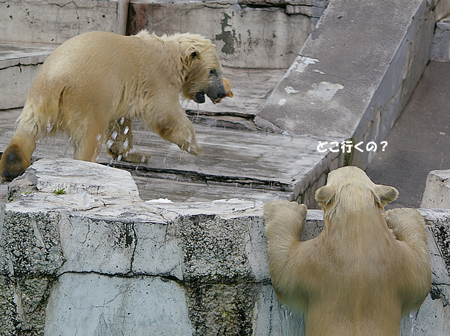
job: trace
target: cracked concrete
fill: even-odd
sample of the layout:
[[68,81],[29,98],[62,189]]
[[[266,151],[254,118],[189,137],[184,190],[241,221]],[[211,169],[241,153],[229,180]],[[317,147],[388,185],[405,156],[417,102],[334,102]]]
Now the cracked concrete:
[[127,32],[131,35],[142,29],[146,29],[157,34],[170,34],[178,32],[188,32],[202,34],[216,44],[219,56],[223,65],[239,68],[249,68],[286,69],[291,63],[313,28],[313,21],[310,16],[294,12],[286,12],[284,4],[261,1],[252,3],[243,1],[151,1],[149,2],[131,2]]
[[[29,168],[22,178],[11,183],[11,200],[2,206],[0,249],[0,326],[7,336],[19,333],[26,335],[142,334],[161,335],[234,335],[238,330],[242,335],[278,336],[302,326],[301,318],[291,316],[278,303],[270,283],[266,241],[262,216],[262,202],[233,199],[210,202],[173,203],[162,200],[143,202],[135,195],[132,176],[125,171],[85,162],[66,159],[39,161]],[[425,219],[433,270],[433,290],[413,320],[403,319],[404,336],[408,336],[413,322],[420,336],[448,335],[450,308],[448,302],[450,291],[448,237],[441,233],[449,231],[450,211],[420,209]],[[300,240],[311,239],[319,234],[323,226],[322,211],[309,210]],[[96,198],[109,198],[88,209],[78,209],[84,198],[82,191]],[[101,171],[96,181],[90,175],[70,182],[75,172],[88,169]],[[98,193],[98,189],[88,186],[92,183],[110,185],[108,194]],[[55,195],[52,191],[60,187],[62,182],[67,190],[65,194]],[[111,184],[119,175],[120,181]],[[108,195],[122,195],[116,199]]]

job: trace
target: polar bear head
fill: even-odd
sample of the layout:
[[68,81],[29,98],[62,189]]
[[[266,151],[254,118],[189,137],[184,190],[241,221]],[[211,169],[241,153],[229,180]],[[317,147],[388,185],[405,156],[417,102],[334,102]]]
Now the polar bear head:
[[179,41],[182,60],[184,82],[183,87],[183,97],[191,99],[198,103],[205,103],[205,94],[214,101],[226,97],[226,92],[222,78],[223,69],[219,61],[215,46],[208,39],[196,34],[180,34],[175,35]]
[[388,203],[396,199],[398,195],[398,191],[393,187],[375,184],[369,178],[364,171],[357,167],[353,166],[346,166],[333,171],[329,173],[327,184],[316,191],[315,198],[324,211],[325,215],[332,216],[334,213],[343,211],[350,213],[357,211],[365,206],[375,206],[381,209]]

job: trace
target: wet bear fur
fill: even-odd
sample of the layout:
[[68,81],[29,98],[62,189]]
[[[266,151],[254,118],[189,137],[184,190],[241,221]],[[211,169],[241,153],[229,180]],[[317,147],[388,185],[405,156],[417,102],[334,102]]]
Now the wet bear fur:
[[202,150],[197,142],[194,127],[187,117],[179,102],[180,94],[199,103],[204,103],[205,95],[214,100],[222,98],[226,95],[222,80],[222,70],[214,45],[207,39],[195,34],[178,34],[159,37],[144,30],[134,36],[123,36],[106,32],[93,32],[82,34],[67,41],[57,48],[44,63],[32,85],[22,113],[18,119],[17,128],[0,162],[0,172],[4,180],[10,180],[21,174],[30,164],[31,156],[35,149],[36,141],[54,132],[66,132],[74,147],[74,158],[87,161],[96,161],[103,143],[106,143],[107,152],[115,158],[135,162],[148,162],[148,155],[135,152],[132,142],[131,119],[141,118],[149,130],[157,133],[164,139],[176,144],[182,149],[194,155],[200,155]]
[[361,169],[354,167],[344,167],[331,172],[326,186],[319,188],[314,196],[324,211],[324,228],[318,237],[304,242],[298,240],[307,211],[306,207],[295,202],[281,201],[272,201],[265,204],[264,211],[268,241],[270,275],[275,290],[280,301],[298,313],[305,313],[306,336],[400,336],[401,316],[419,307],[431,289],[431,269],[423,218],[416,209],[392,209],[383,214],[386,203],[394,200],[398,194],[396,188],[374,184]]

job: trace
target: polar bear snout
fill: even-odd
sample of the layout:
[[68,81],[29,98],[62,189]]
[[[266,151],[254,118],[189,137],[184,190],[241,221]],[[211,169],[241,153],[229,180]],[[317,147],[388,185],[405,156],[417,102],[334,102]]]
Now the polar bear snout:
[[209,80],[208,87],[205,93],[212,101],[225,97],[227,93],[224,84],[222,77],[217,71],[212,71],[216,69],[214,69],[210,71],[210,76]]
[[211,88],[206,91],[207,92],[200,91],[195,94],[193,99],[195,102],[200,104],[205,102],[205,94],[213,101],[223,98],[227,96],[225,89],[222,84],[222,88],[219,88],[219,90],[214,89],[216,88]]

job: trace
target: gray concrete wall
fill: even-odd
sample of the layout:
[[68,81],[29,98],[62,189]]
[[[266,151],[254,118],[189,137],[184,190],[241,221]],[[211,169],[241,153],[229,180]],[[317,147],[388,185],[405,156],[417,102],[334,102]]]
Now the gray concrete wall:
[[47,43],[60,44],[70,38],[85,32],[97,30],[116,32],[121,31],[118,23],[120,6],[118,0],[76,0],[72,1],[60,0],[47,1],[45,0],[35,0],[31,1],[21,0],[5,0],[0,3],[0,29],[1,33],[0,40],[4,42]]
[[[270,283],[261,203],[236,200],[225,200],[207,203],[188,203],[178,204],[160,200],[143,203],[139,199],[136,186],[129,173],[121,170],[75,160],[40,160],[30,167],[23,177],[11,183],[9,201],[2,208],[0,233],[0,327],[3,335],[203,335],[288,335],[287,331],[302,328],[302,320],[279,305]],[[433,265],[433,290],[418,313],[404,320],[403,336],[445,336],[450,332],[449,275],[450,260],[447,241],[450,223],[450,211],[423,210]],[[322,211],[310,210],[301,239],[311,239],[322,230]]]
[[271,1],[225,0],[223,1],[132,1],[130,5],[128,28],[128,34],[134,34],[144,28],[159,35],[181,32],[188,32],[201,34],[210,39],[217,45],[219,56],[223,65],[240,68],[288,68],[293,61],[312,30],[313,26],[324,10],[328,1],[307,0],[293,1]]

